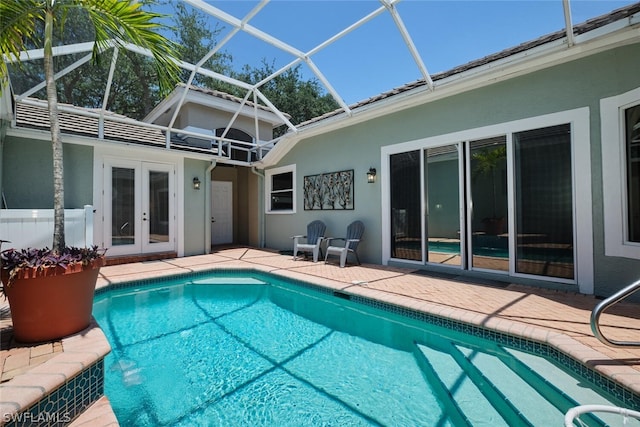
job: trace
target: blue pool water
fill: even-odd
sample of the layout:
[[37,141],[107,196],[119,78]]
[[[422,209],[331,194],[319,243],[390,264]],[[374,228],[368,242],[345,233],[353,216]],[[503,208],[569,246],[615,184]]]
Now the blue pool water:
[[[113,348],[105,360],[105,391],[122,426],[376,426],[511,426],[516,425],[561,426],[565,410],[578,404],[619,404],[585,380],[562,369],[554,362],[525,351],[345,299],[263,275],[245,277],[216,275],[171,281],[105,292],[96,297],[93,313]],[[605,425],[596,418],[582,417],[588,425]]]

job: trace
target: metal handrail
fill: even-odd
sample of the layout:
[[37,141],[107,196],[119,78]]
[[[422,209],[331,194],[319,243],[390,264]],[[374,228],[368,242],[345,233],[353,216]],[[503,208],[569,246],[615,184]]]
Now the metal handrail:
[[598,338],[603,343],[613,347],[640,347],[640,342],[611,340],[604,336],[600,328],[599,319],[601,315],[605,310],[631,295],[640,289],[640,280],[639,280],[631,284],[599,303],[594,309],[591,314],[591,328],[596,338]]
[[624,408],[612,406],[593,404],[595,405],[583,405],[572,408],[565,414],[565,427],[574,427],[574,420],[583,414],[595,412],[601,412],[617,414],[627,418],[635,418],[640,420],[640,412]]

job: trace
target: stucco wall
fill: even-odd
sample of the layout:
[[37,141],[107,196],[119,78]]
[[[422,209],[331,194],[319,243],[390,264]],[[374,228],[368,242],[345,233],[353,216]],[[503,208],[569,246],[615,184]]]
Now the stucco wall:
[[[207,178],[205,175],[206,170],[210,163],[200,160],[184,159],[184,183],[182,191],[184,192],[184,255],[187,256],[206,253],[209,252],[205,242],[206,236],[204,232],[205,224],[206,207],[205,203],[206,199],[206,191],[205,182]],[[198,177],[201,182],[201,186],[200,190],[193,189],[193,178]]]
[[[307,223],[314,219],[321,219],[327,223],[329,235],[342,235],[347,224],[354,219],[362,219],[367,227],[361,249],[361,258],[367,262],[380,263],[382,258],[381,243],[381,183],[367,184],[365,174],[371,165],[380,171],[381,147],[464,130],[583,107],[590,108],[590,121],[595,277],[595,293],[605,295],[639,277],[640,261],[604,256],[603,232],[602,177],[599,99],[622,93],[640,86],[640,44],[634,44],[502,82],[437,101],[319,136],[300,141],[276,166],[296,164],[297,213],[292,215],[266,214],[266,246],[282,249],[291,249],[290,235],[303,233]],[[302,184],[304,175],[354,168],[355,174],[354,192],[355,206],[354,211],[304,211],[302,207]]]
[[[40,141],[10,138],[6,137],[4,142],[2,169],[2,177],[3,189],[8,208],[21,209],[30,208],[53,209],[53,185],[52,178],[53,172],[51,143],[47,141]],[[81,208],[85,205],[93,203],[93,148],[89,146],[64,144],[64,153],[65,209]]]

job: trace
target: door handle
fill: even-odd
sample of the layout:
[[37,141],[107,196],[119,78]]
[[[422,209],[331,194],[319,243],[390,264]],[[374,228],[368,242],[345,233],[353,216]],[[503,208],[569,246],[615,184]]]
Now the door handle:
[[211,217],[211,221],[212,223],[216,222],[215,218],[213,217]]

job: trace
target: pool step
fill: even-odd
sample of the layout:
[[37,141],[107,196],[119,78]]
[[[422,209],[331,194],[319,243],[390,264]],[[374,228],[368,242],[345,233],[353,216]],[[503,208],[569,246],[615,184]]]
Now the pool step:
[[201,285],[266,285],[267,283],[263,281],[254,278],[248,277],[209,277],[209,278],[197,280],[192,281],[191,283]]
[[[417,343],[418,355],[417,359],[429,383],[434,387],[434,391],[443,405],[446,412],[451,418],[453,424],[462,426],[485,425],[495,426],[506,425],[500,416],[484,397],[482,393],[473,382],[469,381],[465,373],[449,354]],[[475,409],[467,406],[474,405]],[[474,415],[468,415],[471,411]]]
[[[561,387],[553,384],[553,379],[537,373],[515,354],[509,353],[497,345],[483,345],[482,348],[455,343],[435,336],[429,345],[416,343],[416,355],[426,377],[439,388],[445,389],[438,394],[444,395],[444,406],[449,410],[458,411],[467,425],[485,425],[489,426],[510,425],[553,425],[562,420],[564,412],[578,403],[560,390]],[[595,426],[604,425],[595,416],[584,420],[586,425]]]

